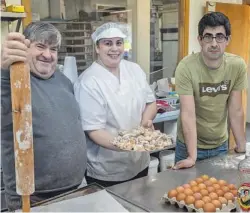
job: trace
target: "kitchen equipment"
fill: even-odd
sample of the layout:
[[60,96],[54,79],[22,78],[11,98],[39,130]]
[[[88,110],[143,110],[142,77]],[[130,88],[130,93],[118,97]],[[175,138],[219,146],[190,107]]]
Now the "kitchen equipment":
[[34,163],[33,142],[32,119],[31,90],[30,92],[30,69],[28,65],[21,62],[17,62],[10,67],[11,96],[12,104],[13,128],[14,147],[15,159],[16,186],[17,195],[18,194],[22,196],[22,208],[23,212],[30,212],[30,195],[35,191],[34,180]]

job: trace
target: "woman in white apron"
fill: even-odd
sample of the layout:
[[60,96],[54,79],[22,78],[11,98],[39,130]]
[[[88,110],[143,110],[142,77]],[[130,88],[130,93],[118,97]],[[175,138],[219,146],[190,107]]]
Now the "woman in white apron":
[[88,137],[87,142],[87,172],[86,179],[88,184],[95,182],[106,187],[126,181],[147,175],[150,157],[148,152],[137,152],[121,151],[110,143],[116,135],[117,136],[119,130],[130,130],[141,125],[151,127],[152,121],[157,113],[157,109],[154,95],[147,82],[145,74],[139,65],[122,59],[124,48],[123,40],[126,36],[121,30],[119,25],[115,23],[106,23],[98,28],[91,36],[96,45],[96,51],[98,56],[98,60],[82,73],[74,86],[76,98],[79,104],[81,113],[82,126]]

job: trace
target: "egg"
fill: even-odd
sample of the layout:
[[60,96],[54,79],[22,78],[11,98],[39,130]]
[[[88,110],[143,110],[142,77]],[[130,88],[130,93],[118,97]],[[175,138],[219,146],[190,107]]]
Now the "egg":
[[198,193],[194,193],[194,195],[193,195],[196,200],[200,200],[202,197],[202,195],[201,194],[197,192]]
[[202,196],[202,201],[203,199],[204,203],[208,203],[212,201],[212,199],[208,196],[204,196],[203,198]]
[[227,199],[224,197],[219,197],[219,201],[223,204],[227,204]]
[[200,189],[205,189],[206,187],[207,186],[203,183],[199,183],[201,184],[198,184],[199,189],[202,190]]
[[219,180],[217,181],[219,185],[223,186],[227,184],[228,183],[224,180]]
[[217,183],[212,185],[216,190],[219,190],[221,186]]
[[236,186],[233,184],[228,184],[228,188],[231,190],[236,190]]
[[176,197],[178,193],[177,190],[173,189],[168,192],[168,197],[171,198]]
[[204,208],[203,207],[205,203],[203,202],[205,201],[200,200],[196,200],[194,205],[196,209]]
[[200,188],[197,186],[194,186],[190,189],[195,193],[200,191]]
[[211,204],[212,202],[215,206],[217,208],[221,209],[222,207],[222,205],[220,201],[218,200],[212,200]]
[[207,189],[209,193],[212,192],[216,191],[215,190],[215,188],[211,186],[208,186]]
[[222,197],[224,195],[224,191],[220,189],[216,191],[216,194],[220,197]]
[[202,175],[201,178],[205,181],[209,179],[209,176],[207,175]]
[[214,204],[212,203],[205,203],[203,207],[204,212],[216,212],[216,208]]
[[207,186],[212,186],[213,184],[211,181],[207,180],[203,183]]
[[180,201],[185,200],[186,196],[184,193],[178,193],[176,199],[178,201]]
[[182,187],[185,188],[190,188],[192,187],[188,184],[183,184]]
[[238,192],[237,190],[231,190],[231,192],[234,196],[235,198],[237,196]]
[[195,180],[199,185],[199,183],[203,183],[203,179],[199,177],[200,178],[196,178]]
[[187,195],[188,197],[188,195],[192,195],[193,193],[193,192],[190,188],[186,188],[186,190],[185,188],[183,193]]
[[228,193],[230,189],[226,186],[222,186],[221,189],[226,193],[227,191]]
[[230,192],[226,192],[224,195],[224,197],[228,200],[229,200],[233,201],[234,199],[234,195]]
[[209,194],[207,190],[205,189],[201,189],[200,192],[202,196],[207,196]]
[[189,182],[189,183],[191,187],[197,185],[197,182],[193,180]]
[[184,187],[180,186],[179,185],[176,189],[178,193],[184,192]]
[[186,205],[190,205],[195,203],[195,198],[192,196],[190,195],[185,198],[185,203]]
[[217,183],[217,179],[213,177],[212,177],[208,180],[214,184]]
[[217,200],[218,199],[218,195],[214,192],[211,192],[209,195],[209,197],[213,200]]

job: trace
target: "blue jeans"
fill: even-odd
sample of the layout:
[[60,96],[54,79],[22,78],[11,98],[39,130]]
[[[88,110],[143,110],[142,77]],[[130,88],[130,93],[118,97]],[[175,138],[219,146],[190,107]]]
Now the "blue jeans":
[[[225,141],[222,145],[216,148],[212,149],[203,149],[197,148],[197,161],[202,160],[213,157],[227,154],[228,150],[228,141]],[[188,156],[186,145],[186,144],[177,139],[176,141],[175,156],[175,163],[179,162],[178,161],[186,159]]]

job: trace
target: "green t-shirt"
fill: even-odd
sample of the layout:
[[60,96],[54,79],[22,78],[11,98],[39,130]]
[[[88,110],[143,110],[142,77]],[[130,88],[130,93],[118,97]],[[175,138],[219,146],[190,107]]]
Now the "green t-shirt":
[[[179,64],[176,70],[175,76],[176,86],[176,90],[179,95],[193,95],[195,102],[198,148],[207,149],[215,148],[219,146],[228,139],[228,125],[227,121],[228,107],[228,101],[231,91],[236,90],[242,90],[247,88],[247,68],[246,64],[242,58],[233,54],[225,53],[223,57],[223,62],[218,69],[209,69],[204,63],[200,53],[195,53],[184,58]],[[184,142],[184,139],[181,121],[179,115],[178,122],[178,130],[177,134],[180,141]]]

